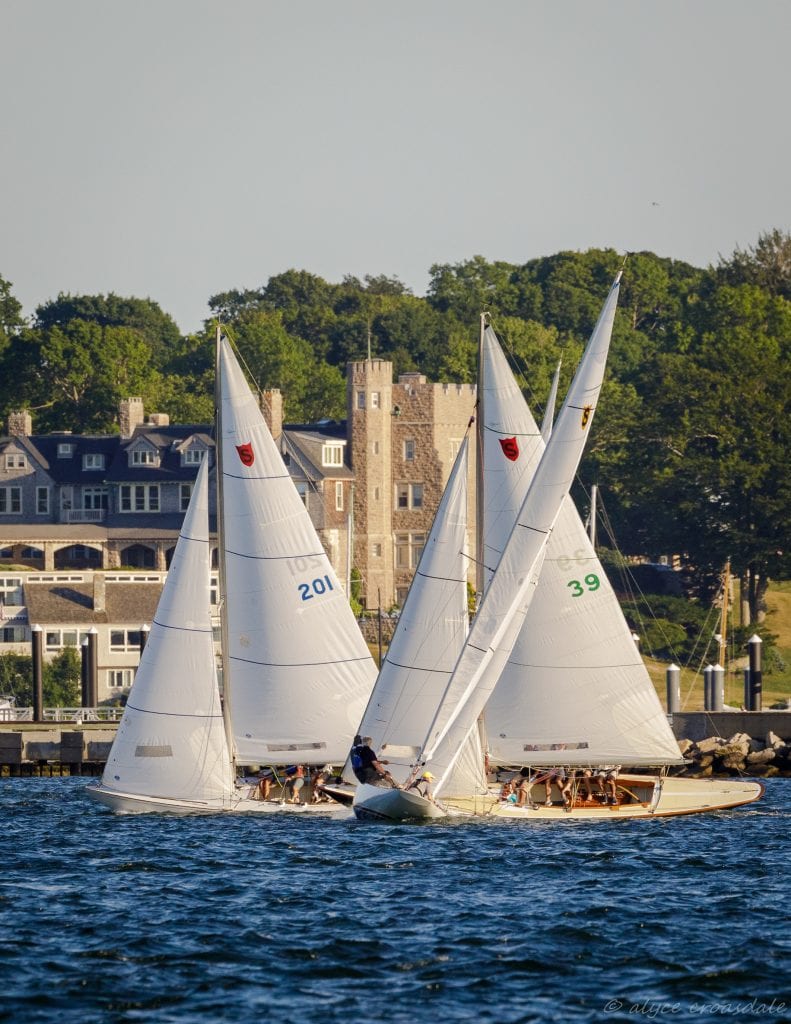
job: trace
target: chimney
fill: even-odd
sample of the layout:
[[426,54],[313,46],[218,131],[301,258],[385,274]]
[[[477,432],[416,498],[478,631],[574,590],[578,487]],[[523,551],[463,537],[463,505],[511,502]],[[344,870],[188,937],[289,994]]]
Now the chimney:
[[155,427],[164,427],[169,426],[170,422],[169,414],[161,413],[151,413],[148,419],[149,424]]
[[142,397],[130,397],[122,400],[119,405],[119,421],[120,435],[122,439],[129,439],[133,435],[135,428],[144,422],[144,406]]
[[93,577],[93,609],[95,613],[102,613],[106,611],[106,578],[104,574],[96,572]]
[[32,435],[32,418],[30,413],[26,410],[17,410],[9,413],[8,420],[8,433],[11,436],[24,437]]
[[283,421],[283,406],[282,395],[280,389],[269,389],[261,392],[260,404],[262,413],[272,435],[275,439],[279,438],[282,433]]

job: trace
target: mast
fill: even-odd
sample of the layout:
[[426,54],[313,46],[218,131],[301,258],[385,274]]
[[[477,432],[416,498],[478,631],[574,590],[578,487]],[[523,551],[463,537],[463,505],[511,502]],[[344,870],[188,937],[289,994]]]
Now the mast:
[[221,325],[216,326],[215,345],[215,453],[218,554],[218,589],[220,600],[220,644],[222,659],[223,701],[222,699],[223,719],[227,744],[231,759],[232,776],[235,776],[236,752],[230,715],[231,696],[230,663],[228,639],[228,613],[226,597],[226,574],[223,483],[223,460],[222,399],[220,357]]
[[484,335],[489,313],[485,311],[480,314],[476,408],[476,499],[475,503],[476,517],[476,610],[483,597],[486,575],[484,563],[485,554],[484,545],[484,433],[484,390],[483,357]]

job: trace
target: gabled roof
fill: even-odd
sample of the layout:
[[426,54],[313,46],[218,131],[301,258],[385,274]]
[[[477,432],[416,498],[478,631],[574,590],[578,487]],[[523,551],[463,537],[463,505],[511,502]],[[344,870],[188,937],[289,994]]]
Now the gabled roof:
[[289,425],[284,427],[281,444],[291,456],[291,468],[301,471],[309,479],[316,480],[324,478],[339,479],[354,479],[354,473],[346,464],[339,466],[322,466],[322,448],[327,443],[344,443],[344,452],[347,452],[345,423],[328,422],[314,425]]
[[[182,465],[182,453],[189,442],[195,442],[209,450],[214,449],[214,441],[210,434],[210,429],[207,425],[157,426],[143,424],[136,428],[131,438],[122,443],[105,475],[107,482],[116,483],[195,481],[199,465]],[[129,466],[129,451],[139,449],[143,443],[153,446],[159,454],[159,466]]]
[[[27,451],[32,461],[37,462],[56,483],[76,484],[101,483],[104,478],[104,470],[83,470],[83,455],[88,454],[103,454],[105,458],[105,467],[109,466],[120,443],[118,435],[84,435],[64,433],[42,435],[18,436],[7,439],[17,442],[18,446]],[[58,445],[69,444],[73,446],[73,454],[67,458],[58,458]]]
[[162,589],[162,585],[153,583],[122,583],[106,582],[105,611],[95,612],[93,606],[93,583],[51,584],[25,583],[24,590],[29,624],[34,625],[78,624],[107,623],[137,626],[152,621]]

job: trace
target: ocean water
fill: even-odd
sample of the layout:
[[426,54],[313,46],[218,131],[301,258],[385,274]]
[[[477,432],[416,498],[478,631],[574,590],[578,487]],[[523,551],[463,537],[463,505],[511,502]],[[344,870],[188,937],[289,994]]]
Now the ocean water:
[[770,780],[763,802],[729,812],[652,821],[387,825],[302,816],[218,817],[116,816],[86,799],[83,779],[0,780],[0,1021],[32,1022],[219,1022],[275,1024],[414,1024],[513,1024],[536,1021],[791,1021],[789,829],[791,822],[791,779]]

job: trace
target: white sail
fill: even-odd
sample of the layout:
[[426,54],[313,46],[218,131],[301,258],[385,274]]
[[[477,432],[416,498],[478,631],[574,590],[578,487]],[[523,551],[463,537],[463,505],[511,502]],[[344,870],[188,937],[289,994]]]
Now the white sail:
[[210,551],[208,525],[208,468],[205,460],[201,467],[142,657],[102,779],[102,788],[110,792],[169,799],[220,808],[229,804],[233,788],[233,774],[225,736],[217,678],[210,611]]
[[549,537],[578,466],[601,389],[619,289],[620,273],[614,282],[570,388],[550,440],[538,466],[457,665],[431,727],[421,758],[432,767],[439,779],[437,790],[442,787],[471,727],[482,710],[510,654],[533,597]]
[[[536,594],[525,623],[485,711],[489,749],[493,761],[503,764],[659,764],[679,761],[678,747],[606,573],[602,568],[571,498],[566,496],[550,538]],[[508,508],[520,502],[545,446],[542,439],[533,444],[537,427],[502,353],[493,331],[487,330],[485,377],[497,384],[485,390],[483,415],[488,445],[484,465],[484,488],[496,494],[509,493]],[[484,523],[485,534],[497,538],[508,521],[506,512]],[[551,435],[551,415],[557,383],[557,372],[541,433],[545,439]],[[514,449],[512,438],[527,438],[529,442]],[[511,461],[504,457],[505,448],[515,457]],[[487,550],[498,544],[490,539]],[[489,496],[486,509],[494,504]]]
[[374,749],[389,762],[389,770],[397,781],[404,782],[419,752],[436,708],[443,694],[468,632],[467,559],[468,441],[465,437],[451,472],[410,589],[359,730],[360,735],[372,737]]
[[322,763],[344,761],[374,682],[376,669],[344,593],[226,338],[221,338],[219,355],[222,492],[224,527],[224,576],[227,630],[224,665],[229,680],[228,695],[236,760],[241,764]]

